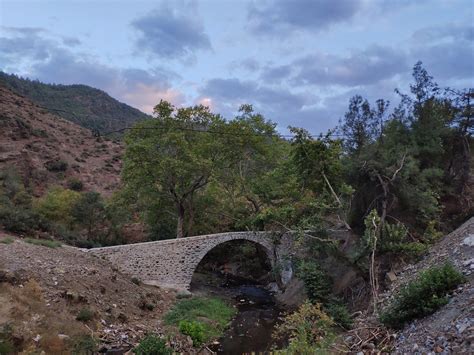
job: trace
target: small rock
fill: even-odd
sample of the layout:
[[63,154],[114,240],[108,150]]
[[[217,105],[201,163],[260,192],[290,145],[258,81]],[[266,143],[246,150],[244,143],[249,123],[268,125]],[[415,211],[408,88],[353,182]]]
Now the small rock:
[[469,234],[468,237],[464,238],[462,244],[468,246],[472,246],[470,247],[474,246],[474,234]]
[[393,271],[391,271],[386,274],[386,276],[387,280],[391,283],[395,282],[397,279],[397,277]]
[[440,353],[443,352],[443,348],[439,347],[441,346],[436,346],[434,349],[434,350],[436,353]]

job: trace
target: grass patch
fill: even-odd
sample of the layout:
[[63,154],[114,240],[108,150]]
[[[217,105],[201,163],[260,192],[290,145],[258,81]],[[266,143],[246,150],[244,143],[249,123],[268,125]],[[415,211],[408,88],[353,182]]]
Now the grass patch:
[[11,237],[6,237],[2,239],[1,238],[0,243],[5,244],[10,244],[14,242],[14,239]]
[[448,263],[441,266],[430,268],[420,273],[418,277],[401,289],[390,306],[380,314],[380,321],[386,325],[393,328],[402,328],[404,324],[414,319],[423,317],[433,313],[444,305],[448,303],[447,293],[453,290],[460,284],[465,282],[465,277],[449,263]]
[[145,337],[134,350],[134,353],[138,355],[170,355],[173,353],[172,349],[167,346],[165,340],[154,334],[150,334]]
[[56,248],[61,247],[62,244],[61,243],[57,241],[51,240],[39,239],[27,238],[26,237],[25,242],[36,245],[43,246],[51,248]]
[[236,311],[233,307],[229,305],[225,302],[217,298],[194,297],[189,299],[180,299],[165,316],[164,320],[166,325],[173,325],[178,327],[182,321],[200,323],[203,329],[203,336],[202,341],[206,342],[210,340],[221,336],[224,330],[228,325]]

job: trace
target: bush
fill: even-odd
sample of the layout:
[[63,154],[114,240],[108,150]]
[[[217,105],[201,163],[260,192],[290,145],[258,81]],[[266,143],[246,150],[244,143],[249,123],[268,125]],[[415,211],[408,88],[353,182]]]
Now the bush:
[[448,303],[447,293],[452,290],[465,281],[464,276],[451,265],[448,263],[442,266],[433,267],[424,271],[413,281],[399,291],[391,305],[384,311],[380,314],[380,321],[386,325],[393,328],[401,328],[406,322],[432,314],[442,306]]
[[188,321],[184,320],[179,322],[179,329],[182,334],[189,335],[193,341],[193,346],[196,347],[200,346],[204,341],[205,338],[204,329],[203,325],[201,323],[194,321]]
[[93,319],[94,315],[94,312],[91,310],[87,308],[82,308],[84,309],[81,309],[76,317],[76,320],[83,322],[87,322]]
[[151,334],[146,336],[139,344],[134,350],[134,353],[138,355],[170,355],[173,353],[171,348],[167,347],[164,339],[162,339],[155,335]]
[[332,281],[325,271],[317,264],[313,262],[302,262],[299,266],[297,270],[297,275],[304,283],[305,289],[308,296],[311,302],[328,303],[331,293]]
[[96,354],[98,349],[97,342],[92,336],[88,335],[83,335],[75,338],[73,338],[72,353],[72,354],[77,355],[92,354]]
[[84,186],[83,185],[82,181],[77,178],[70,178],[67,183],[68,188],[74,191],[82,191]]
[[281,353],[298,355],[301,354],[307,354],[326,353],[330,344],[332,343],[334,336],[331,329],[334,323],[332,319],[321,309],[321,305],[317,303],[313,304],[306,302],[295,312],[285,317],[282,323],[276,326],[273,335],[274,339],[289,339],[289,344],[287,348],[282,350]]
[[55,187],[50,189],[47,194],[36,201],[35,206],[36,209],[41,216],[49,221],[63,224],[67,226],[72,225],[73,220],[72,213],[72,209],[76,202],[81,198],[81,194],[75,191],[59,187]]
[[64,161],[59,159],[60,160],[51,160],[45,163],[45,167],[48,171],[55,172],[63,172],[67,170],[68,164],[68,163]]
[[332,318],[337,325],[345,329],[350,329],[352,325],[353,321],[349,312],[347,308],[344,304],[338,303],[331,303],[323,308],[328,315]]
[[50,248],[57,248],[62,246],[62,244],[61,243],[57,241],[51,240],[39,239],[27,238],[26,237],[25,242],[36,245],[43,246]]

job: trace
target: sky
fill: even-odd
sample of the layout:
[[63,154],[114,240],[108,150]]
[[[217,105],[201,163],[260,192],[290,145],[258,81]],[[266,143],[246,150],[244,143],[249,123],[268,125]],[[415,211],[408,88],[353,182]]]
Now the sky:
[[393,108],[399,102],[394,88],[408,93],[412,68],[419,59],[439,85],[460,88],[474,87],[474,1],[468,0],[218,0],[131,1],[100,0],[0,0],[0,70],[49,83],[66,84],[85,84],[104,90],[115,98],[150,114],[161,98],[179,106],[187,106],[201,103],[228,118],[233,118],[241,104],[250,103],[267,118],[274,121],[282,134],[290,126],[302,127],[316,134],[335,127],[347,108],[350,97],[359,94],[373,102],[379,98],[389,99]]

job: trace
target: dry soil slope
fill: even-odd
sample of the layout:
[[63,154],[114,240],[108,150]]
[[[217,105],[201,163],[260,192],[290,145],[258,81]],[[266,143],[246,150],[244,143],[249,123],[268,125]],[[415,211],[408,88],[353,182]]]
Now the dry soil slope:
[[[118,187],[120,181],[121,159],[123,148],[121,144],[93,136],[92,132],[75,124],[50,113],[34,104],[29,100],[12,92],[4,87],[0,86],[0,170],[13,166],[20,172],[25,182],[33,191],[35,195],[41,195],[48,186],[55,184],[66,185],[71,176],[80,179],[83,183],[86,190],[94,190],[105,194],[109,194]],[[49,171],[46,167],[53,162],[63,161],[67,163],[67,169],[63,172]]]
[[[169,309],[175,298],[175,292],[144,285],[137,285],[131,277],[120,273],[108,262],[76,248],[64,246],[55,249],[29,244],[20,239],[14,238],[14,242],[7,244],[2,243],[7,236],[0,234],[0,329],[7,323],[11,325],[16,341],[22,349],[38,353],[42,350],[47,354],[63,353],[67,344],[80,334],[92,334],[101,342],[101,347],[112,348],[130,349],[147,333],[163,333],[161,318],[164,312]],[[189,353],[194,352],[186,338],[177,335],[170,340],[175,349]],[[84,307],[93,311],[93,318],[85,323],[75,319],[78,314]]]

